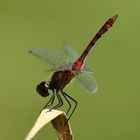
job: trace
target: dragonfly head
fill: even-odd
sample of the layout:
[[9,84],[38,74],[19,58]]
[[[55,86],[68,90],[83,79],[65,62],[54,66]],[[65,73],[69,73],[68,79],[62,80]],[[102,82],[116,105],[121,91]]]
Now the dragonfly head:
[[41,83],[37,85],[36,90],[42,97],[46,97],[49,96],[49,91],[48,93],[49,85],[46,81],[42,81]]

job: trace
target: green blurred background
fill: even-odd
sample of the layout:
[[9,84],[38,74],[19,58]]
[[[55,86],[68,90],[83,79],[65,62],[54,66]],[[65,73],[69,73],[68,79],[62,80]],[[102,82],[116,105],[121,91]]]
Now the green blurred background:
[[[65,89],[68,93],[78,101],[79,105],[73,116],[70,120],[75,140],[140,140],[140,91],[139,81],[140,61],[140,48],[139,37],[140,31],[139,27],[140,23],[140,0],[124,0],[126,1],[118,0],[114,1],[110,0],[100,1],[102,0],[89,0],[83,1],[79,0],[75,1],[61,0],[57,1],[51,0],[26,0],[22,1],[16,0],[7,0],[3,1],[1,0],[0,5],[0,89],[0,140],[23,140],[39,114],[40,109],[44,106],[48,99],[40,97],[35,90],[35,86],[42,80],[46,80],[50,73],[45,73],[44,71],[47,67],[45,64],[28,54],[28,50],[33,47],[49,47],[58,49],[62,48],[62,44],[66,42],[69,44],[80,54],[93,36],[108,18],[116,14],[119,15],[118,19],[113,28],[106,34],[99,41],[88,57],[86,62],[94,71],[98,84],[99,91],[94,95],[89,94],[74,80],[71,85]],[[49,125],[44,127],[33,140],[57,140],[56,135],[50,123]],[[68,107],[66,104],[65,109]]]

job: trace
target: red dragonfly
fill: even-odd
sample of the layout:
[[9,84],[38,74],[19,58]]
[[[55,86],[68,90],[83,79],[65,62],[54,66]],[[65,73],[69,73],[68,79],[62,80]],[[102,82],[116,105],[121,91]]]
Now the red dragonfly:
[[75,104],[68,118],[69,120],[72,115],[78,104],[76,100],[70,96],[65,92],[64,91],[65,86],[69,84],[71,80],[75,77],[82,85],[86,89],[91,93],[95,93],[97,91],[97,87],[95,78],[91,76],[91,70],[86,66],[84,64],[85,59],[87,55],[98,39],[106,32],[110,29],[115,21],[116,21],[117,15],[115,15],[107,20],[90,42],[86,48],[83,52],[80,57],[77,57],[77,55],[71,47],[65,46],[65,51],[63,52],[45,48],[34,48],[29,51],[32,54],[47,63],[50,69],[53,73],[51,77],[48,81],[43,81],[39,84],[37,85],[36,89],[39,94],[44,97],[49,96],[49,90],[53,91],[52,92],[52,95],[50,99],[44,107],[43,109],[49,107],[47,106],[53,105],[55,97],[57,97],[58,101],[58,103],[49,110],[58,108],[63,105],[63,101],[61,96],[63,96],[69,105],[69,107],[66,113],[67,114],[68,114],[72,106],[70,101],[73,101]]

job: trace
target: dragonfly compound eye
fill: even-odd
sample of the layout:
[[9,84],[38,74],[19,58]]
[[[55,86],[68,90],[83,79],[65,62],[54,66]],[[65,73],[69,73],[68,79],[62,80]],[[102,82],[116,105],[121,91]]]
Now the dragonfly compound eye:
[[41,83],[37,85],[36,90],[42,97],[45,97],[49,96],[48,88],[49,88],[46,82],[47,81],[45,81],[41,82]]

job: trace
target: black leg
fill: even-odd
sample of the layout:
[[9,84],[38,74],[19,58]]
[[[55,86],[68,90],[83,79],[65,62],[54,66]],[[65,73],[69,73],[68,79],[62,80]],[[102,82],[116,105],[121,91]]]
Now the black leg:
[[66,116],[69,112],[71,107],[71,103],[70,102],[67,98],[63,91],[61,91],[62,94],[66,101],[68,102],[69,106],[68,111],[67,109]]
[[68,121],[70,119],[76,108],[78,104],[78,102],[70,96],[64,92],[63,93],[63,94],[73,101],[75,104],[75,105],[69,117],[68,116]]
[[55,94],[53,90],[53,94],[50,99],[47,103],[43,108],[42,110],[50,106],[49,104],[51,101],[51,105],[52,105],[55,98]]
[[50,109],[56,109],[62,106],[63,105],[63,101],[59,93],[59,92],[56,93],[58,100],[59,103]]
[[[55,99],[55,96],[53,96],[51,101],[50,107],[51,105],[53,105],[54,99]],[[53,91],[54,92],[54,91]],[[54,94],[55,94],[55,93]]]

